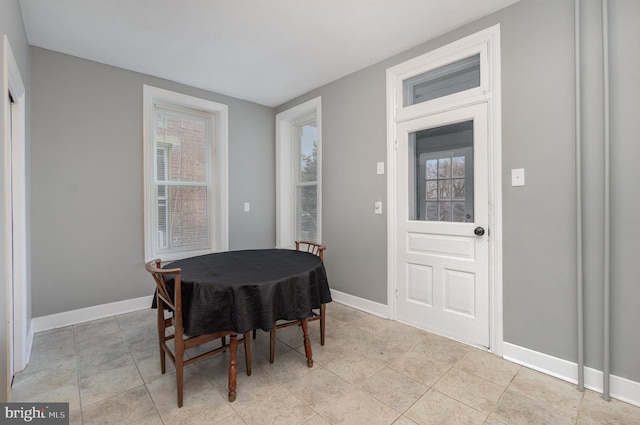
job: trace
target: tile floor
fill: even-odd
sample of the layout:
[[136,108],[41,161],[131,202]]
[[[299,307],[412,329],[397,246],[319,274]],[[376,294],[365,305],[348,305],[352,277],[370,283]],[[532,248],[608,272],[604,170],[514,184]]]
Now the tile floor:
[[174,370],[160,374],[155,328],[155,310],[146,310],[36,334],[31,361],[26,369],[16,376],[13,387],[13,401],[62,401],[70,403],[71,424],[228,424],[232,425],[341,424],[349,425],[482,424],[490,425],[543,424],[557,425],[640,424],[640,408],[616,400],[606,403],[599,394],[588,391],[582,393],[570,384],[506,361],[493,355],[411,327],[379,318],[334,302],[327,305],[328,323],[326,346],[320,347],[318,322],[310,324],[315,365],[307,369],[299,327],[291,327],[279,331],[275,364],[268,363],[268,334],[261,331],[252,343],[253,374],[247,378],[240,352],[237,401],[227,402],[227,380],[228,352],[185,369],[185,399],[183,408],[177,409]]

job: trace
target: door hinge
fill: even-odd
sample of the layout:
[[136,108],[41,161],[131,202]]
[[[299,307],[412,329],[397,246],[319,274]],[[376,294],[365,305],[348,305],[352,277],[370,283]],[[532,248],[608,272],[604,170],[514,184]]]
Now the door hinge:
[[394,147],[397,152],[398,147],[398,143],[397,140],[394,140]]
[[398,297],[398,289],[395,289],[395,296],[397,300]]

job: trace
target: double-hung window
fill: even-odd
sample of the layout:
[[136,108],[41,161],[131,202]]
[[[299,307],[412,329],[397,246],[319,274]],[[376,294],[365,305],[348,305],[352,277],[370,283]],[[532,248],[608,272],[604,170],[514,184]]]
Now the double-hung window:
[[212,102],[151,87],[145,85],[145,141],[145,256],[147,260],[154,258],[169,260],[227,249],[226,196],[226,106]]
[[321,186],[321,127],[320,98],[317,98],[278,114],[276,118],[276,126],[277,212],[277,237],[276,246],[284,248],[293,247],[295,240],[305,240],[315,242],[321,242],[322,193]]

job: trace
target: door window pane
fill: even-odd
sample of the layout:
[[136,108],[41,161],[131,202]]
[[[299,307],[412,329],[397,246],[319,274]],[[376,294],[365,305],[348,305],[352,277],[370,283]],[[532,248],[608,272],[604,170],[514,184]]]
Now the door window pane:
[[480,86],[480,53],[426,72],[410,78],[403,81],[403,106],[408,106],[417,104],[463,91]]
[[410,175],[410,220],[461,222],[473,222],[474,216],[473,193],[473,120],[419,131],[410,135],[409,163]]

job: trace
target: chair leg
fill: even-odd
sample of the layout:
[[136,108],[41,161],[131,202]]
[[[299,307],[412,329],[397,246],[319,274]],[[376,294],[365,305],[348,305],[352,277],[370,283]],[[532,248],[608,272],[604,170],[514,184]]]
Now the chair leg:
[[252,333],[253,339],[256,339],[256,335],[257,331],[256,329],[253,329]]
[[[183,395],[184,373],[184,344],[178,341],[178,335],[176,335],[175,348],[175,361],[176,373],[177,395],[177,400],[179,408],[183,406]],[[179,335],[181,339],[183,335]]]
[[166,354],[163,348],[163,344],[165,343],[166,339],[166,335],[164,313],[164,305],[161,299],[157,298],[156,304],[157,310],[157,321],[158,339],[161,370],[161,374],[166,374]]
[[274,322],[273,328],[270,332],[270,363],[274,363],[275,353],[276,333],[276,325]]
[[244,336],[244,343],[245,357],[247,373],[247,376],[250,376],[252,372],[251,367],[251,342],[249,334],[249,332],[247,332]]
[[326,304],[321,304],[320,309],[320,321],[321,341],[321,346],[325,346],[325,324],[326,326],[325,317]]

